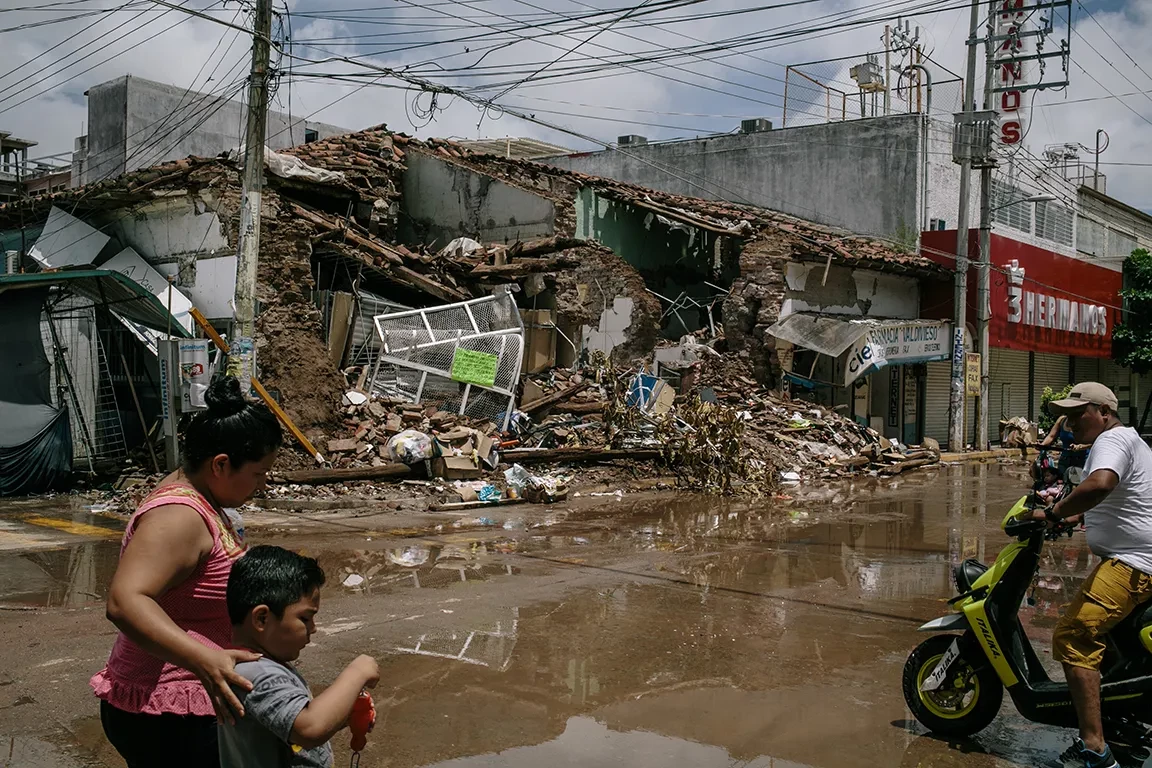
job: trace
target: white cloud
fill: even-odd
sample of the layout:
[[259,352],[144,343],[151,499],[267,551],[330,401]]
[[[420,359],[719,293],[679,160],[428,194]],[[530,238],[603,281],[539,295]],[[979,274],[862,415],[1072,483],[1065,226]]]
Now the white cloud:
[[[834,35],[782,40],[709,63],[688,57],[658,66],[648,75],[627,68],[572,82],[548,80],[520,87],[500,99],[535,113],[538,118],[605,141],[629,132],[660,138],[733,130],[740,116],[768,117],[780,125],[784,86],[782,65],[881,50],[882,25],[871,24]],[[134,7],[129,11],[0,34],[6,55],[2,67],[13,68],[65,40],[61,46],[30,65],[0,79],[0,111],[0,129],[40,141],[43,154],[70,150],[87,117],[82,91],[93,85],[128,73],[187,87],[210,56],[209,69],[223,59],[212,88],[244,75],[246,45],[230,31],[203,20]],[[293,1],[291,21],[293,40],[340,38],[315,44],[352,57],[376,52],[371,61],[434,78],[440,68],[510,66],[527,74],[596,31],[593,26],[572,24],[571,37],[552,36],[486,51],[492,37],[465,39],[493,32],[489,27],[544,18],[546,11],[573,16],[590,12],[585,3],[622,8],[624,0],[482,0],[451,4],[441,0],[389,0],[377,11],[346,11],[373,6],[368,0]],[[569,135],[491,111],[485,114],[464,101],[440,95],[434,122],[427,122],[416,113],[429,107],[432,97],[394,89],[334,82],[300,80],[281,86],[277,104],[299,116],[316,112],[315,119],[356,129],[380,123],[419,134],[462,137],[528,135],[580,149],[593,146]],[[747,0],[711,0],[672,11],[667,15],[714,14],[688,23],[660,28],[620,22],[545,71],[548,76],[574,64],[597,65],[597,59],[664,46],[679,50],[697,44],[683,36],[712,41],[778,29],[826,23],[832,14],[851,12],[862,18],[881,14],[886,5],[860,0],[823,0],[761,13],[724,16],[720,13],[749,7]],[[1093,144],[1096,128],[1105,128],[1113,141],[1102,162],[1152,162],[1152,127],[1115,99],[1062,104],[1105,94],[1074,65],[1067,94],[1039,93],[1033,113],[1027,143],[1036,155],[1051,143]],[[1136,69],[1128,55],[1152,73],[1152,8],[1140,0],[1095,8],[1096,18],[1116,40],[1109,40],[1086,14],[1077,13],[1072,58],[1115,93],[1152,89],[1152,78]],[[945,10],[912,19],[933,47],[933,58],[954,71],[963,72],[967,10]],[[1146,170],[1141,167],[1104,165],[1110,193],[1140,208],[1152,208]],[[45,18],[49,12],[1,11],[27,4],[27,0],[0,0],[0,29]],[[340,61],[316,65],[294,62],[296,72],[348,74],[359,69]],[[492,80],[455,72],[437,81],[473,87]],[[43,65],[113,29],[112,33],[54,68]],[[1131,109],[1152,118],[1152,95],[1125,98]],[[17,91],[29,95],[54,84],[54,90],[12,110]],[[937,95],[941,119],[953,108],[942,85]],[[123,50],[122,54],[65,84],[63,79]],[[328,54],[296,44],[295,53],[323,59]],[[437,44],[400,52],[394,49],[418,40]],[[845,70],[847,63],[811,67],[810,72]],[[797,85],[790,78],[790,100],[795,120]],[[363,35],[391,35],[359,40],[360,46],[340,45]],[[113,43],[114,38],[147,21],[149,25]],[[852,93],[845,101],[850,113],[860,108]],[[238,6],[233,1],[219,17],[230,19]],[[82,63],[66,64],[94,50],[99,52]],[[177,26],[149,41],[144,39],[177,22]],[[1106,62],[1110,62],[1136,85],[1129,84]],[[77,8],[108,6],[94,0]],[[641,17],[658,25],[660,17]]]

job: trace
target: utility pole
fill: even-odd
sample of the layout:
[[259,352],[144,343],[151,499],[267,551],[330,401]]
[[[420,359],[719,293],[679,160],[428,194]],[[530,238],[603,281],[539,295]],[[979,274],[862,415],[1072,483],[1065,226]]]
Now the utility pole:
[[[978,346],[980,354],[980,391],[977,407],[977,435],[973,438],[978,451],[986,451],[989,446],[988,428],[989,392],[990,387],[989,370],[990,277],[990,244],[992,163],[985,162],[981,164],[980,181],[980,211],[979,248],[977,270],[977,306],[976,311]],[[990,11],[988,19],[987,41],[985,45],[985,77],[983,107],[984,111],[993,110],[994,96],[992,88],[993,58],[994,12]],[[969,54],[974,54],[976,44],[973,39]]]
[[891,76],[891,56],[892,38],[890,25],[886,25],[884,29],[884,45],[885,49],[884,72],[884,115],[887,116],[891,113],[891,88],[890,84]]
[[255,293],[260,237],[261,198],[268,97],[269,44],[271,32],[271,0],[257,0],[253,41],[253,51],[248,90],[248,110],[245,146],[243,192],[240,219],[239,244],[235,296],[235,310],[237,345],[241,359],[239,370],[229,371],[239,375],[244,382],[255,376],[254,345],[256,305]]
[[[954,297],[955,313],[953,335],[952,370],[949,411],[949,451],[960,452],[965,449],[965,363],[964,334],[967,317],[967,296],[969,201],[971,190],[971,150],[960,153],[960,181],[957,229]],[[971,118],[975,111],[976,39],[980,21],[980,0],[972,0],[963,109]]]

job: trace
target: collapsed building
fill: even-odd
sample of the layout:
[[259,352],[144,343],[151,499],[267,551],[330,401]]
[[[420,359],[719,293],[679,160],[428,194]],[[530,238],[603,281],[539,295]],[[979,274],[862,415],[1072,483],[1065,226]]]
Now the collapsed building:
[[[370,368],[382,347],[373,319],[383,314],[438,307],[506,291],[519,309],[525,337],[524,374],[600,356],[621,366],[640,361],[677,373],[700,345],[735,359],[755,386],[795,389],[890,438],[913,444],[923,435],[923,362],[949,357],[947,324],[921,319],[921,286],[947,280],[950,274],[927,257],[761,208],[681,197],[520,160],[472,152],[449,141],[413,139],[381,126],[268,154],[258,272],[257,361],[262,382],[304,433],[316,439],[338,422],[348,367]],[[75,189],[0,204],[0,249],[23,253],[22,269],[117,272],[142,285],[169,312],[167,332],[201,336],[188,314],[192,306],[225,337],[231,332],[241,189],[238,163],[223,156],[175,161]],[[64,312],[85,317],[86,358],[68,354],[77,342],[45,339],[57,407],[84,402],[72,422],[75,457],[114,458],[152,434],[162,408],[157,360],[145,334],[94,293],[86,299],[44,302],[42,320]],[[11,278],[0,277],[0,293],[18,288]],[[872,376],[885,365],[894,375]]]

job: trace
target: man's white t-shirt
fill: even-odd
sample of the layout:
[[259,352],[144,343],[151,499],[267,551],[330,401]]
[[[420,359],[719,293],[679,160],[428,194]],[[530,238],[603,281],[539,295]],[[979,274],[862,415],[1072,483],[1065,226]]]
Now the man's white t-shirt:
[[1085,516],[1088,543],[1093,553],[1102,558],[1114,558],[1147,574],[1152,574],[1152,451],[1135,430],[1129,427],[1118,427],[1103,432],[1092,445],[1085,468],[1086,476],[1103,469],[1114,471],[1119,479],[1117,486],[1102,502],[1087,512]]

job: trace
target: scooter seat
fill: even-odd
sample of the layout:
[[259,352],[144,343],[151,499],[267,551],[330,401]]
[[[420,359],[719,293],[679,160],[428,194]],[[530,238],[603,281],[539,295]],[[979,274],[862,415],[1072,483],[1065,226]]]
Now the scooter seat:
[[988,570],[988,566],[975,559],[966,559],[955,568],[954,575],[954,579],[959,592],[965,593],[971,590],[974,582]]

